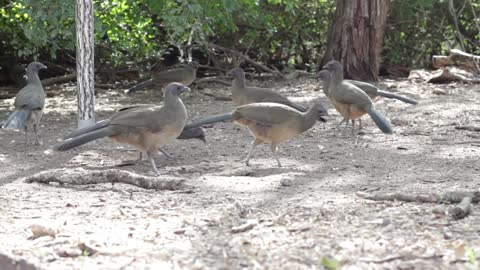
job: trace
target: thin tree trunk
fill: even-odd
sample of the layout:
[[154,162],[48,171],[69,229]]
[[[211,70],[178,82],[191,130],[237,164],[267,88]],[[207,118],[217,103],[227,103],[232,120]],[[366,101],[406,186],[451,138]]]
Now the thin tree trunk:
[[77,84],[78,106],[78,129],[95,123],[94,106],[95,102],[94,87],[94,17],[93,0],[76,0],[76,54]]
[[332,59],[339,61],[344,65],[345,77],[353,79],[371,81],[378,80],[378,73],[380,65],[380,59],[383,43],[383,39],[389,6],[389,0],[337,0],[335,17],[331,26],[326,54],[322,60],[322,66]]

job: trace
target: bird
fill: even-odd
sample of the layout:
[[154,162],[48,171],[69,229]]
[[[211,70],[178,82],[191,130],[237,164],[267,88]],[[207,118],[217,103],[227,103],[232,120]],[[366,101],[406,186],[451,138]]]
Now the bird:
[[5,122],[3,123],[2,128],[7,129],[21,130],[25,131],[25,144],[28,145],[28,130],[32,128],[35,136],[35,145],[39,145],[38,134],[38,127],[43,115],[43,111],[45,104],[45,92],[39,77],[38,72],[43,69],[48,69],[45,65],[39,62],[31,62],[27,67],[26,71],[27,75],[27,85],[20,90],[16,96],[14,101],[15,111],[10,114]]
[[[196,127],[194,128],[186,129],[182,130],[181,134],[176,138],[182,140],[197,139],[205,143],[207,142],[205,134],[202,128],[200,127]],[[155,106],[151,104],[140,104],[138,105],[134,105],[126,107],[121,108],[117,111],[123,111],[131,109],[140,107],[141,106]],[[69,135],[71,136],[73,133]]]
[[[205,143],[206,143],[206,137],[204,132],[201,127],[192,127],[194,128],[184,129],[176,139],[185,140],[193,139],[197,139]],[[89,126],[75,130],[69,134],[63,137],[63,140],[65,140],[76,137],[83,134],[90,132],[99,128],[99,127],[108,125],[108,120],[110,119],[106,119],[96,123],[96,125]],[[118,110],[118,112],[124,112],[128,110],[133,110],[142,107],[146,108],[156,106],[152,104],[138,104],[136,105],[132,105],[127,107],[123,107]],[[175,159],[171,155],[161,148],[157,149],[169,159]],[[143,159],[143,154],[141,150],[139,156],[139,157],[136,161],[132,162],[127,162],[123,165],[135,163]]]
[[[340,62],[333,60],[324,65],[323,69],[329,71],[331,76],[327,89],[323,89],[339,113],[347,120],[354,120],[358,119],[365,114],[368,114],[383,133],[388,134],[393,134],[393,130],[387,119],[379,112],[374,107],[371,99],[363,90],[351,83],[344,80],[343,75],[343,67]],[[352,122],[352,134],[354,131],[354,122]],[[321,79],[324,80],[326,72]]]
[[[354,80],[344,80],[344,81],[352,84],[359,88],[367,94],[372,100],[376,100],[381,97],[384,97],[392,99],[396,99],[412,105],[417,105],[418,101],[392,93],[382,90],[371,84],[365,82]],[[323,90],[324,94],[328,97],[328,90],[330,83],[331,79],[331,75],[329,71],[325,70],[321,70],[318,74],[318,76],[323,83]],[[345,118],[337,125],[340,125],[345,122],[348,125],[349,120]],[[359,129],[362,129],[361,118],[356,119],[359,123]],[[352,120],[352,125],[354,125],[354,120]]]
[[104,137],[109,137],[118,142],[128,144],[141,151],[146,152],[152,168],[157,175],[160,175],[154,160],[154,157],[162,146],[171,142],[180,135],[187,121],[187,111],[179,95],[185,92],[190,92],[189,88],[179,83],[170,83],[165,89],[164,93],[165,105],[140,106],[129,109],[123,110],[117,112],[109,118],[98,122],[93,126],[72,132],[74,136],[69,135],[67,140],[52,147],[54,151],[64,151]]
[[270,144],[272,154],[276,161],[278,166],[282,166],[277,154],[278,145],[310,129],[316,122],[323,113],[322,106],[319,102],[315,103],[305,112],[301,112],[293,108],[283,104],[268,102],[262,102],[260,103],[252,103],[236,107],[233,112],[229,113],[216,115],[204,118],[193,123],[189,123],[185,128],[190,128],[213,123],[220,121],[230,120],[239,125],[247,127],[254,138],[247,156],[245,163],[248,167],[252,153],[256,146],[264,142]]
[[143,88],[152,84],[161,88],[162,88],[169,84],[169,83],[176,82],[180,83],[186,86],[190,86],[194,82],[196,78],[196,73],[198,66],[198,62],[193,61],[182,67],[166,70],[158,71],[152,70],[151,78],[132,87],[126,90],[126,94],[132,94]]
[[[252,103],[269,102],[282,104],[288,106],[297,110],[301,112],[305,112],[309,109],[294,103],[284,96],[270,89],[256,87],[246,86],[245,79],[245,75],[244,71],[240,68],[233,68],[230,73],[233,77],[232,86],[232,100],[235,106],[239,106],[248,104]],[[319,109],[324,113],[319,115],[319,121],[326,122],[326,119],[321,116],[328,115],[328,111],[319,102]]]

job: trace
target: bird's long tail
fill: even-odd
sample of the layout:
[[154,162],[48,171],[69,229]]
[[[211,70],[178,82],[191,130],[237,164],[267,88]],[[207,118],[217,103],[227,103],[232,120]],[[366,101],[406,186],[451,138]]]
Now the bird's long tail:
[[378,91],[378,95],[384,97],[388,98],[395,99],[411,104],[416,105],[418,104],[418,101],[402,96],[392,93],[380,90]]
[[383,133],[388,134],[393,134],[393,130],[388,120],[376,110],[372,107],[367,111],[367,112],[375,123]]
[[21,110],[17,110],[13,112],[8,116],[7,120],[3,123],[2,128],[8,129],[21,130],[25,130],[26,128],[27,120],[30,114],[31,114],[31,110],[27,110],[23,109]]
[[137,91],[142,89],[147,86],[151,85],[153,83],[152,79],[149,79],[136,85],[126,90],[127,95],[128,94],[131,94]]
[[176,138],[179,139],[185,140],[188,139],[197,139],[203,141],[205,144],[206,142],[205,135],[202,128],[200,127],[191,127],[193,128],[185,129],[184,129],[180,135]]
[[96,123],[93,125],[81,128],[73,131],[69,134],[63,137],[63,139],[67,139],[77,137],[79,136],[93,131],[96,130],[107,127],[110,123],[110,121],[109,119],[105,119]]
[[111,129],[107,128],[103,128],[101,129],[95,130],[89,133],[83,134],[79,136],[72,138],[69,139],[63,142],[52,147],[53,150],[58,151],[65,151],[70,149],[84,144],[94,140],[108,136],[114,135],[113,131]]
[[185,125],[184,130],[186,129],[190,129],[196,127],[202,126],[203,125],[210,124],[223,121],[231,120],[232,118],[232,113],[224,113],[226,114],[221,114],[209,116],[203,118],[197,121]]
[[309,109],[307,108],[306,108],[300,105],[296,104],[292,102],[292,103],[289,105],[293,108],[301,112],[305,112]]

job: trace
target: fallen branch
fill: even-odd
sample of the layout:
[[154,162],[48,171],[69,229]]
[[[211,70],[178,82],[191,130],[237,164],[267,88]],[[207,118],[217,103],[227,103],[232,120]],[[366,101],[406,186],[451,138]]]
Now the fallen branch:
[[469,54],[460,50],[456,49],[451,49],[449,56],[442,56],[436,55],[432,57],[432,63],[434,67],[438,68],[442,68],[448,66],[457,66],[463,69],[471,71],[478,71],[478,65],[480,65],[480,56],[472,55],[474,54]]
[[202,92],[204,95],[212,97],[216,100],[225,101],[231,101],[232,99],[229,92],[228,94],[226,91],[216,90],[218,91],[213,91],[208,89],[204,89]]
[[443,67],[440,69],[434,71],[420,70],[412,70],[408,77],[409,80],[413,80],[417,79],[431,83],[447,83],[457,81],[476,84],[480,83],[480,77],[472,72],[455,67]]
[[474,131],[475,132],[480,132],[480,127],[476,126],[466,125],[463,125],[459,126],[455,126],[455,129],[462,130]]
[[76,81],[77,76],[76,72],[72,72],[74,73],[59,76],[46,79],[45,79],[41,81],[43,86],[45,87],[48,86],[55,84],[61,84],[72,81]]
[[253,66],[257,68],[266,72],[277,74],[279,76],[283,78],[285,76],[279,72],[264,65],[253,60],[247,56],[235,50],[218,45],[211,43],[207,45],[214,49],[216,49],[231,53],[241,58]]
[[464,197],[460,203],[448,209],[447,213],[455,219],[462,219],[470,214],[471,210],[472,198],[470,197]]
[[296,79],[300,77],[307,77],[311,78],[316,77],[316,74],[300,70],[296,70],[292,72],[286,75],[285,74],[285,79],[290,80]]
[[379,201],[403,201],[408,202],[431,203],[459,203],[466,197],[472,198],[472,202],[476,203],[480,202],[480,191],[469,192],[457,191],[453,191],[451,192],[446,192],[442,194],[418,194],[396,193],[381,193],[373,194],[365,192],[357,192],[356,195],[363,198],[370,200]]
[[212,83],[220,83],[229,86],[231,86],[231,83],[227,81],[226,81],[222,78],[226,78],[226,76],[220,76],[218,77],[207,77],[199,79],[195,81],[195,84]]
[[132,172],[117,169],[99,170],[86,170],[82,168],[78,168],[70,169],[65,168],[61,169],[54,169],[41,172],[26,178],[24,182],[31,183],[36,182],[46,184],[53,182],[62,184],[81,185],[85,185],[105,183],[122,183],[136,186],[147,189],[166,190],[176,190],[181,189],[184,179],[169,177],[153,177],[140,175]]

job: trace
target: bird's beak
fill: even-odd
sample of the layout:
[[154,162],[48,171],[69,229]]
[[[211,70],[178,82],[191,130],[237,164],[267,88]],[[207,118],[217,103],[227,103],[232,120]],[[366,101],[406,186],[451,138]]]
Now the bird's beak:
[[191,89],[190,88],[185,86],[182,90],[182,92],[191,92]]
[[41,67],[41,69],[48,69],[47,66],[46,66],[42,64]]

